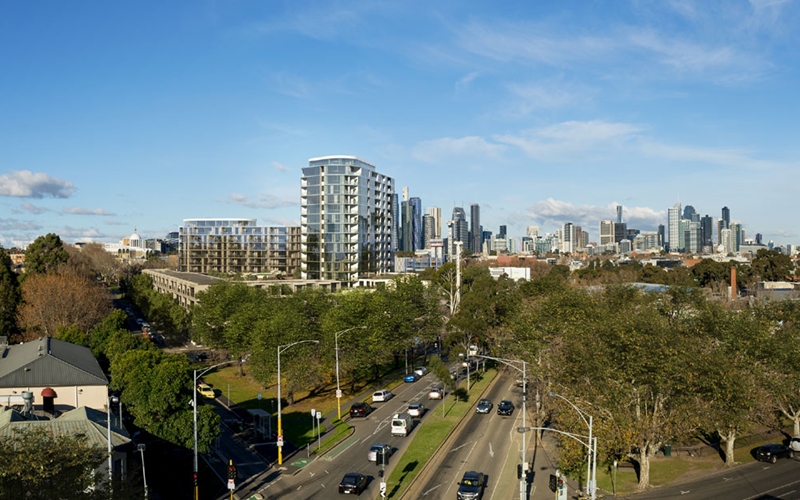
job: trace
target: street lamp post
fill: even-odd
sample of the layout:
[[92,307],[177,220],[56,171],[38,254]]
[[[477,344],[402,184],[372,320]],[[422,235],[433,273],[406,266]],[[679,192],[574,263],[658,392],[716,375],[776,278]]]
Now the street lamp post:
[[112,402],[119,402],[118,398],[109,394],[107,400],[107,442],[108,464],[108,475],[110,487],[113,488],[113,451],[111,435],[111,406]]
[[145,461],[144,456],[144,452],[147,446],[143,443],[137,444],[137,449],[141,454],[143,474],[144,492],[144,496],[145,500],[149,499],[148,492],[148,488],[146,478]]
[[193,467],[194,497],[195,500],[199,500],[198,471],[198,450],[197,419],[197,381],[201,376],[215,368],[236,362],[242,362],[245,360],[231,360],[211,366],[199,373],[195,368],[193,378],[193,398],[192,402],[193,410],[193,438],[194,444]]
[[550,391],[548,395],[558,397],[566,402],[576,410],[581,418],[588,427],[588,444],[586,444],[588,449],[586,493],[590,496],[591,500],[595,500],[596,496],[596,437],[593,438],[593,419],[591,415],[588,416],[574,404],[563,396],[554,392]]
[[282,465],[283,458],[282,454],[283,440],[281,414],[281,377],[280,373],[281,371],[280,354],[291,347],[298,344],[305,343],[319,343],[319,340],[302,340],[283,346],[277,346],[277,396],[278,408],[277,421],[278,443],[278,465]]
[[366,326],[362,326],[358,327],[354,327],[343,330],[335,333],[335,349],[336,371],[336,379],[337,387],[336,391],[337,403],[337,411],[338,419],[341,420],[341,407],[340,403],[342,394],[341,392],[339,378],[339,367],[338,344],[338,337],[342,334],[350,331],[356,329],[366,329]]
[[[522,427],[526,429],[526,415],[527,385],[526,366],[527,362],[523,360],[515,360],[499,358],[482,355],[474,355],[472,356],[486,359],[490,359],[502,363],[515,369],[521,373],[523,378],[522,413]],[[525,473],[520,476],[520,500],[526,500],[527,486],[527,479]],[[522,431],[522,441],[521,460],[524,471],[522,472],[527,472],[526,451],[526,444],[525,433]],[[523,368],[520,368],[513,363],[521,363]]]

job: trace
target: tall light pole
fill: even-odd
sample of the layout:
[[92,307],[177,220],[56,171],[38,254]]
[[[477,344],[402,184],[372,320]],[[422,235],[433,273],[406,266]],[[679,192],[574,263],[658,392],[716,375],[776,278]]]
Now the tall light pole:
[[215,368],[236,362],[243,362],[246,358],[243,360],[231,360],[211,366],[199,373],[195,368],[193,379],[193,398],[192,402],[193,410],[193,430],[194,446],[193,467],[194,497],[195,500],[199,500],[198,471],[198,447],[197,424],[197,381],[201,376]]
[[107,442],[108,464],[108,475],[110,487],[113,492],[113,451],[111,435],[111,403],[120,401],[117,397],[109,394],[107,400]]
[[319,343],[319,340],[302,340],[283,346],[277,346],[277,394],[278,408],[277,421],[278,443],[278,465],[282,465],[283,458],[282,454],[283,440],[281,413],[281,368],[280,357],[281,353],[295,345],[303,343]]
[[366,329],[366,326],[360,326],[358,327],[352,327],[335,333],[335,345],[336,379],[336,387],[337,407],[337,411],[338,419],[341,420],[341,407],[340,403],[342,394],[340,387],[339,372],[338,339],[340,335],[355,329]]
[[146,478],[145,464],[144,453],[146,446],[143,442],[137,445],[137,449],[141,454],[143,472],[144,492],[144,496],[145,500],[149,499],[148,492],[148,488]]
[[[522,428],[526,428],[526,416],[527,412],[526,408],[527,390],[526,361],[522,360],[506,359],[482,355],[474,355],[472,356],[486,359],[490,359],[504,364],[515,369],[521,373],[523,382],[522,409]],[[526,500],[527,486],[527,474],[520,475],[520,500]],[[527,472],[526,451],[526,445],[525,432],[522,432],[522,439],[521,460],[524,472]],[[523,368],[521,368],[513,363],[521,363]]]
[[580,417],[588,427],[588,442],[587,478],[586,493],[590,496],[591,500],[595,500],[596,496],[596,437],[593,438],[593,419],[591,415],[587,415],[574,404],[563,396],[554,392],[550,391],[548,395],[558,397],[566,402],[576,410]]

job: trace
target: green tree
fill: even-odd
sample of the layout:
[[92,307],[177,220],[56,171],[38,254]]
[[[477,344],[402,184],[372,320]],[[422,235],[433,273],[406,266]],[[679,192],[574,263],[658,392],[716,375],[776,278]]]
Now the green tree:
[[759,249],[755,258],[752,259],[750,267],[755,280],[770,281],[780,281],[784,280],[794,272],[794,266],[791,257],[776,250]]
[[94,470],[102,466],[105,456],[104,450],[91,446],[86,436],[65,434],[54,435],[49,429],[42,427],[19,427],[12,430],[0,440],[0,498],[8,499],[47,500],[57,498],[65,500],[108,499],[107,484],[97,484]]
[[[112,389],[121,391],[121,400],[130,413],[134,416],[138,425],[152,434],[170,443],[188,448],[193,448],[193,409],[186,403],[193,399],[193,381],[188,360],[184,355],[165,354],[157,349],[137,349],[118,353],[111,358]],[[211,406],[198,406],[198,449],[206,453],[219,432],[220,417]]]
[[69,259],[69,255],[64,248],[63,243],[59,236],[53,233],[48,234],[37,238],[28,246],[25,252],[25,267],[26,273],[35,274],[45,274],[56,270]]
[[16,274],[11,269],[12,264],[9,254],[2,248],[0,248],[0,336],[4,336],[11,337],[17,333],[16,320],[17,308],[21,299],[21,295]]

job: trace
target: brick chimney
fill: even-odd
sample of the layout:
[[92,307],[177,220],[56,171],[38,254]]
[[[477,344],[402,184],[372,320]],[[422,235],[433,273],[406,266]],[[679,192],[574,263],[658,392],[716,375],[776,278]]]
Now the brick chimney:
[[731,295],[730,299],[734,301],[737,297],[737,292],[736,271],[736,267],[731,267]]

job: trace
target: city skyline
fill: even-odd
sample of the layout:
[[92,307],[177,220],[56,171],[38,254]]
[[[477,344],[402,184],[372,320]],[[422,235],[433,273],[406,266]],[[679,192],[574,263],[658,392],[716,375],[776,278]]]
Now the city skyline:
[[509,236],[519,238],[533,225],[550,234],[570,222],[598,242],[600,220],[616,220],[616,207],[621,204],[628,227],[650,232],[668,223],[668,209],[678,202],[716,220],[725,205],[750,239],[760,232],[765,243],[800,245],[800,224],[793,217],[792,177],[798,170],[795,78],[798,72],[798,3],[790,1],[684,2],[561,2],[552,6],[510,1],[501,7],[475,2],[353,2],[320,6],[301,2],[164,5],[148,2],[125,6],[99,4],[11,3],[0,6],[0,40],[7,49],[0,57],[7,78],[0,79],[4,100],[0,138],[0,246],[23,246],[45,233],[56,233],[66,241],[118,242],[135,228],[145,238],[158,238],[177,230],[185,218],[254,217],[263,225],[300,225],[300,174],[310,158],[333,155],[355,156],[371,164],[421,200],[421,216],[431,207],[442,208],[443,226],[455,207],[480,206],[480,225],[494,233],[507,224]]

